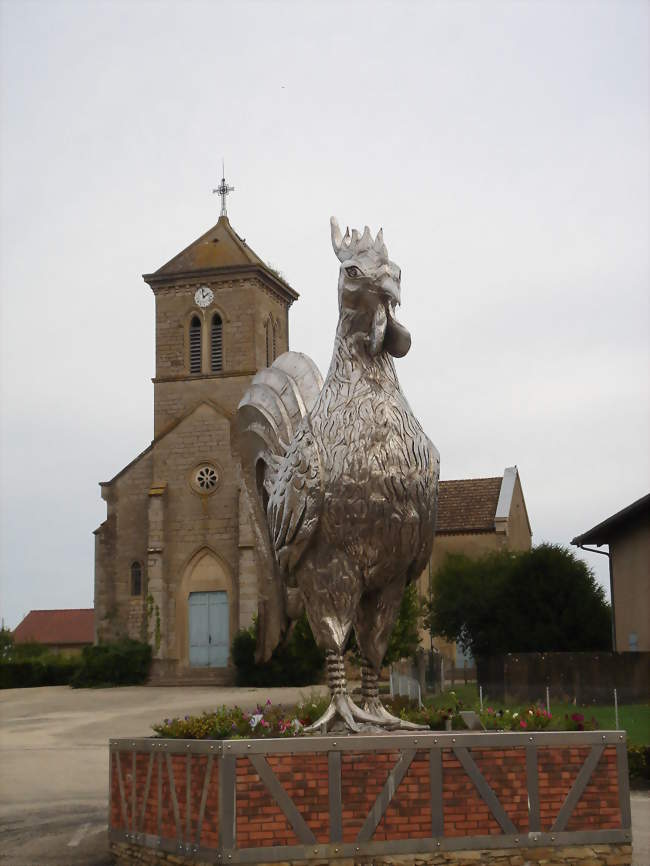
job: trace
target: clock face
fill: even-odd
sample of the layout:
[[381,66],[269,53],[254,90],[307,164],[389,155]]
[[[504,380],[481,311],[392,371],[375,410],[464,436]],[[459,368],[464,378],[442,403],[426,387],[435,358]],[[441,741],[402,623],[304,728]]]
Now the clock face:
[[207,286],[201,286],[196,291],[194,297],[195,303],[202,308],[206,308],[213,301],[214,295],[211,289]]

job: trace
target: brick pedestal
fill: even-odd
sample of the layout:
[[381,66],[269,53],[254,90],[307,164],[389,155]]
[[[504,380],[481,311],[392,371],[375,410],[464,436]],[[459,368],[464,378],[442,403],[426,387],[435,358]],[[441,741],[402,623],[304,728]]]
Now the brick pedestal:
[[110,841],[116,863],[398,863],[477,863],[521,865],[532,862],[612,866],[631,863],[630,813],[625,735],[619,732],[526,733],[401,734],[366,737],[322,737],[242,741],[189,741],[153,739],[111,741]]

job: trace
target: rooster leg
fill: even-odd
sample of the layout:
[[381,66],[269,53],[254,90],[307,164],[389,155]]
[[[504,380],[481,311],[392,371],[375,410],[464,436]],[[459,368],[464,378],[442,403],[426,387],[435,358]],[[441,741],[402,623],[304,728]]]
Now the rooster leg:
[[426,730],[427,726],[418,724],[401,719],[388,712],[379,699],[378,676],[375,670],[365,657],[361,657],[363,709],[370,715],[374,717],[374,723],[389,728],[405,730]]
[[361,732],[364,724],[377,725],[377,718],[359,707],[354,703],[348,693],[344,665],[343,654],[329,649],[326,653],[327,662],[328,683],[331,695],[331,701],[325,713],[311,725],[305,729],[305,733],[327,732],[332,722],[336,724],[342,722],[346,729],[357,733]]

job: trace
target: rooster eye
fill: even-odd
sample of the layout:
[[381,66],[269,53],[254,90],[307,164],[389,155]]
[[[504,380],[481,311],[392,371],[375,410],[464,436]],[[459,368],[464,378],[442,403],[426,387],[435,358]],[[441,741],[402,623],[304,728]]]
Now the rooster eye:
[[362,276],[362,272],[358,268],[354,266],[349,266],[346,270],[347,275],[353,278],[357,278]]

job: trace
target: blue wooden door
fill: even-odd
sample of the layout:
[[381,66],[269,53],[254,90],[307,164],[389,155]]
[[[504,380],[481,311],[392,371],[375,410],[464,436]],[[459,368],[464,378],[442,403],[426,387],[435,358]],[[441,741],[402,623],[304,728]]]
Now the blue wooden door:
[[229,645],[229,621],[227,592],[200,592],[189,594],[189,620],[190,666],[226,667],[228,661]]

